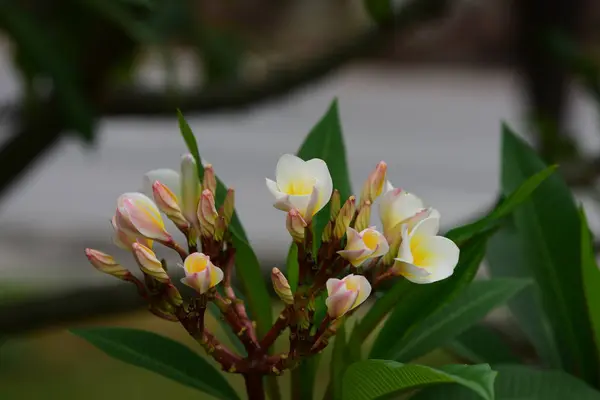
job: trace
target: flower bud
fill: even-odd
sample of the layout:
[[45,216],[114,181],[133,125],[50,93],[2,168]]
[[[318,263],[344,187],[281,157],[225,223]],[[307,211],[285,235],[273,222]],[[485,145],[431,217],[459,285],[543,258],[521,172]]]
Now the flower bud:
[[182,283],[192,288],[201,294],[205,293],[223,280],[224,274],[222,270],[211,262],[209,257],[202,253],[197,252],[191,254],[185,259],[183,267],[185,271],[185,277],[181,279]]
[[356,230],[361,231],[365,229],[370,226],[371,208],[371,201],[366,201],[359,210],[354,226]]
[[371,286],[368,281],[364,276],[351,274],[342,279],[330,278],[326,283],[328,295],[326,300],[326,304],[330,318],[337,319],[364,302],[370,294],[371,290]]
[[218,216],[218,217],[215,222],[215,228],[214,239],[219,242],[223,240],[227,227],[224,216]]
[[335,221],[340,211],[341,207],[341,198],[340,193],[336,188],[333,192],[330,202],[330,221]]
[[144,237],[137,235],[130,234],[120,229],[117,225],[116,220],[116,216],[112,216],[111,223],[113,228],[115,232],[115,236],[113,238],[113,242],[119,247],[125,250],[132,251],[132,244],[137,242],[142,244],[147,247],[152,248],[153,241]]
[[87,257],[91,264],[99,271],[113,276],[123,280],[127,280],[127,278],[131,276],[130,272],[115,261],[113,257],[107,254],[100,251],[94,249],[86,248],[85,251]]
[[201,190],[196,162],[194,158],[190,153],[182,157],[181,168],[182,214],[193,227],[198,227],[197,211]]
[[279,297],[284,303],[289,304],[294,304],[294,297],[287,279],[283,273],[277,268],[273,268],[271,276],[274,290]]
[[215,206],[215,201],[213,193],[208,189],[204,189],[202,193],[198,207],[197,213],[198,219],[200,223],[200,230],[201,236],[206,237],[213,237],[215,233],[215,226],[218,215]]
[[169,277],[163,267],[162,264],[151,249],[138,243],[134,243],[132,246],[134,256],[141,270],[146,274],[158,281],[164,283],[169,283],[170,281]]
[[333,224],[330,222],[325,225],[325,226],[322,233],[322,241],[323,243],[327,243],[330,242],[333,234]]
[[183,304],[183,300],[177,288],[171,283],[169,283],[166,288],[166,295],[169,301],[173,306],[177,307],[182,305]]
[[217,185],[216,178],[212,164],[207,164],[204,169],[204,176],[202,186],[204,190],[208,190],[207,189],[211,191],[213,195],[216,195],[216,191]]
[[286,226],[288,231],[292,237],[294,241],[299,243],[304,240],[304,235],[307,224],[297,209],[291,209],[288,213],[286,220]]
[[226,227],[230,224],[234,212],[235,202],[235,192],[233,188],[229,188],[222,206],[222,214],[225,219]]
[[402,240],[401,232],[397,232],[399,233],[393,235],[391,239],[391,243],[389,243],[389,250],[384,256],[382,261],[384,266],[389,266],[393,264],[394,260],[397,256]]
[[365,182],[361,193],[360,206],[364,205],[368,201],[372,203],[376,198],[380,196],[383,190],[386,180],[387,165],[384,161],[380,161],[377,165],[374,171],[372,171],[368,178]]
[[343,237],[353,218],[356,210],[355,200],[355,196],[350,196],[348,200],[345,202],[338,215],[335,222],[334,234],[334,238],[339,239]]
[[388,244],[384,236],[373,228],[367,228],[359,233],[354,229],[350,227],[347,230],[347,243],[345,249],[338,251],[338,254],[350,262],[353,266],[358,267],[366,260],[379,257],[387,253],[389,249]]
[[168,187],[157,180],[152,186],[153,196],[158,208],[180,229],[185,231],[189,228],[189,224],[183,215],[175,195]]
[[142,193],[125,193],[118,198],[115,218],[115,222],[118,228],[130,235],[141,236],[151,239],[164,242],[170,242],[173,240],[171,236],[165,229],[164,223],[157,207],[153,201]]

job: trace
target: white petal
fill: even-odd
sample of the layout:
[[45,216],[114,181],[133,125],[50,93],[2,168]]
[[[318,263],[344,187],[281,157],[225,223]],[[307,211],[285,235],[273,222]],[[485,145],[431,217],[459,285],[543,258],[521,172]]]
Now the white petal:
[[388,180],[385,185],[383,192],[383,194],[384,194],[394,189],[394,188],[390,181]]
[[276,182],[268,178],[266,178],[266,183],[267,187],[272,194],[276,197],[281,194],[282,194],[280,191]]
[[286,211],[286,212],[293,208],[294,208],[289,201],[289,195],[286,194],[279,191],[277,183],[270,179],[266,178],[266,183],[269,190],[275,198],[274,207],[280,210]]
[[389,245],[387,241],[383,235],[381,233],[377,232],[379,241],[378,246],[371,256],[373,258],[381,256],[386,254],[389,250]]
[[276,168],[276,179],[277,185],[281,188],[287,187],[290,182],[298,179],[298,176],[307,177],[306,170],[305,161],[295,155],[289,154],[284,154],[279,158]]
[[440,222],[439,217],[439,213],[435,212],[438,214],[433,213],[417,223],[412,230],[411,235],[412,237],[421,236],[434,236],[438,234]]
[[457,245],[449,239],[441,236],[435,236],[431,237],[421,237],[417,246],[413,250],[413,256],[419,259],[419,267],[426,269],[431,275],[431,282],[439,281],[446,278],[452,274],[459,260],[460,251]]
[[410,238],[408,235],[408,226],[403,224],[402,229],[402,240],[397,257],[395,260],[407,263],[413,263],[413,257],[410,246]]
[[352,278],[356,280],[359,287],[359,292],[357,297],[352,307],[353,309],[365,301],[369,296],[371,292],[371,286],[366,277],[361,275],[357,275]]
[[181,200],[181,188],[180,175],[177,171],[170,169],[157,169],[148,172],[144,175],[143,182],[143,193],[150,197],[153,197],[152,186],[157,180],[168,187],[176,196],[179,203]]
[[[287,195],[289,204],[291,205],[290,209],[295,207],[305,219],[306,215],[306,211],[310,201],[312,195]],[[289,211],[288,209],[283,211]]]
[[424,208],[422,200],[416,196],[401,189],[397,188],[388,192],[382,196],[379,208],[380,217],[387,235],[390,231],[400,223],[412,217]]
[[348,227],[346,231],[347,237],[347,242],[346,246],[344,250],[348,250],[352,251],[357,250],[367,250],[367,249],[361,236],[354,228]]
[[336,293],[340,288],[340,287],[344,287],[342,280],[335,278],[331,278],[327,280],[326,285],[328,296],[330,296]]
[[222,269],[213,265],[209,266],[211,273],[211,280],[210,285],[214,286],[218,285],[223,279],[224,277],[224,273]]
[[414,283],[421,284],[425,284],[433,282],[431,279],[432,275],[424,268],[420,268],[411,264],[398,261],[392,266],[399,274],[403,276],[408,280]]
[[305,168],[310,177],[316,178],[316,185],[319,191],[319,200],[315,213],[324,207],[329,201],[332,195],[333,189],[333,184],[331,175],[327,165],[322,159],[310,159],[305,164]]

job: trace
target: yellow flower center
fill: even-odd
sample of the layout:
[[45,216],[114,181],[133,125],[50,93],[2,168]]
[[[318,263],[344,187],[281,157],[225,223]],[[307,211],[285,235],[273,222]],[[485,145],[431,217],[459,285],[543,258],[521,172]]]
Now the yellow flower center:
[[295,179],[297,180],[290,181],[285,188],[284,192],[290,195],[308,195],[312,193],[313,188],[314,184],[314,180],[308,179]]
[[207,259],[203,257],[197,256],[191,256],[189,257],[194,257],[190,260],[186,260],[185,266],[188,273],[197,273],[201,272],[205,270],[207,266]]
[[363,241],[366,247],[370,250],[375,250],[377,246],[379,241],[377,232],[372,231],[368,231],[363,234]]
[[430,263],[431,253],[429,252],[420,245],[421,241],[419,236],[414,236],[416,237],[411,238],[410,246],[413,257],[413,265],[418,266],[426,266]]
[[352,279],[349,279],[345,281],[346,289],[355,292],[359,290],[359,289],[358,285],[356,281]]

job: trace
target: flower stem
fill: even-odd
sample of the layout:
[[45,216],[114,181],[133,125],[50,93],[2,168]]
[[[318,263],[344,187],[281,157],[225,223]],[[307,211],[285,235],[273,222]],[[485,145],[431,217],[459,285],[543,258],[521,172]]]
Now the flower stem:
[[246,387],[246,391],[248,396],[248,400],[265,400],[265,395],[263,383],[263,376],[259,374],[253,374],[243,374]]

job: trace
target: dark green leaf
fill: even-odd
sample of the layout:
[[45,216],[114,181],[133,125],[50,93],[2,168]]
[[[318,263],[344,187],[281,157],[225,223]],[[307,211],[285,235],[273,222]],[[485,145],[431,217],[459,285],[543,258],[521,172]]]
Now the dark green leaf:
[[183,345],[168,338],[146,331],[122,328],[90,328],[72,330],[71,332],[89,342],[112,357],[133,365],[146,369],[216,397],[224,400],[239,399],[236,393],[221,374],[204,359]]
[[397,361],[409,361],[424,355],[433,350],[448,343],[458,335],[482,319],[491,311],[504,303],[527,286],[530,282],[526,280],[508,279],[494,279],[496,280],[475,281],[453,300],[445,305],[438,311],[422,321],[401,340],[395,343],[390,343],[391,349],[386,351],[386,356]]
[[458,243],[467,239],[473,235],[491,227],[498,223],[531,195],[537,187],[551,175],[555,172],[556,166],[551,166],[531,176],[515,190],[488,215],[474,222],[464,226],[453,229],[447,233],[447,237]]
[[[525,289],[508,302],[509,309],[517,321],[520,328],[535,348],[538,355],[546,367],[561,368],[561,362],[554,336],[550,327],[547,317],[542,310],[538,284],[534,283],[533,285]],[[501,228],[489,241],[486,254],[486,259],[489,270],[494,277],[510,277],[532,279],[532,274],[524,258],[522,243],[516,228],[511,224],[512,219],[508,219]]]
[[455,383],[463,386],[474,392],[481,398],[489,400],[494,400],[494,380],[497,374],[490,369],[489,365],[450,365],[437,369],[421,365],[405,364],[387,360],[366,360],[351,365],[344,376],[343,400],[366,400],[386,398],[411,390],[442,384]]
[[[496,400],[565,400],[569,399],[578,400],[596,400],[600,398],[600,393],[582,381],[562,371],[544,371],[522,366],[493,366],[498,374],[495,384]],[[476,400],[479,398],[471,392],[458,385],[443,385],[425,389],[410,399],[415,400]]]
[[600,344],[600,271],[597,264],[593,243],[593,238],[588,226],[586,216],[584,211],[581,207],[580,212],[581,227],[582,263],[582,268],[583,280],[587,302],[590,321],[593,327],[596,345]]
[[376,339],[370,354],[369,358],[385,358],[392,346],[399,341],[419,323],[424,319],[436,311],[466,287],[473,279],[484,256],[487,241],[490,236],[490,232],[485,233],[476,235],[467,241],[461,248],[459,261],[454,273],[450,278],[434,283],[421,285],[415,284],[410,284],[406,293],[402,296],[402,300],[395,306]]
[[[272,316],[271,300],[259,262],[249,242],[235,210],[229,228],[232,235],[232,241],[236,251],[236,270],[243,289],[243,293],[246,299],[250,313],[257,323],[257,329],[259,336],[264,336],[271,326],[273,321]],[[196,160],[200,181],[203,177],[204,169],[194,134],[182,114],[178,111],[178,119],[181,133],[191,154]],[[218,207],[225,200],[227,189],[221,180],[217,178],[217,185],[216,202]]]
[[393,16],[393,9],[391,0],[364,0],[364,4],[366,9],[373,20],[377,22],[382,22],[390,20]]
[[298,287],[299,274],[298,253],[298,248],[296,244],[292,243],[288,252],[286,264],[287,268],[286,273],[289,284],[293,294],[295,293]]
[[303,400],[312,400],[314,397],[314,388],[318,366],[321,356],[322,355],[318,354],[308,358],[304,358],[298,367],[292,370],[292,383],[291,388],[292,394],[292,398],[297,398]]
[[[588,382],[597,383],[600,372],[598,366],[598,354],[588,313],[581,272],[576,271],[581,268],[581,230],[578,212],[573,198],[567,186],[560,176],[554,175],[541,184],[531,198],[515,211],[514,217],[516,226],[522,242],[525,259],[541,289],[542,303],[551,323],[564,366],[567,371],[582,377]],[[525,181],[527,177],[545,169],[545,165],[528,145],[504,125],[503,130],[503,144],[502,189],[505,194],[511,192]]]
[[457,337],[455,341],[450,344],[448,348],[462,358],[468,360],[472,363],[486,363],[490,364],[511,363],[519,363],[520,359],[515,355],[515,351],[510,347],[502,336],[491,328],[483,324],[476,324]]
[[346,356],[347,352],[346,333],[345,324],[343,324],[338,329],[333,344],[332,357],[330,367],[332,398],[334,400],[342,399],[343,376],[347,367],[347,358]]

